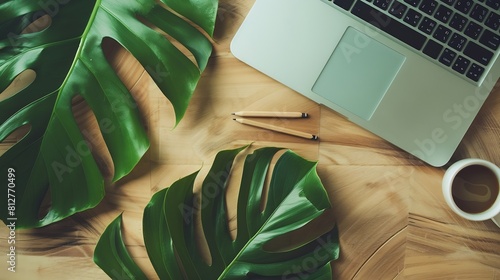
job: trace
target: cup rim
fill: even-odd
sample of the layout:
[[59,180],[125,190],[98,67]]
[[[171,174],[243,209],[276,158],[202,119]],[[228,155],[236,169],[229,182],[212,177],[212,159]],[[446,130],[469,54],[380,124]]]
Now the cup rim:
[[[449,197],[448,204],[453,211],[463,217],[470,220],[477,221],[481,221],[490,219],[496,216],[500,211],[500,193],[498,194],[496,199],[491,206],[485,211],[477,213],[471,213],[464,211],[457,205],[453,199],[452,190],[452,184],[456,176],[460,171],[469,166],[476,165],[483,166],[491,170],[496,177],[500,188],[500,167],[499,167],[493,163],[486,160],[474,158],[469,158],[458,161],[451,165],[445,173],[445,178],[443,178],[443,189]],[[444,189],[446,186],[446,191]]]

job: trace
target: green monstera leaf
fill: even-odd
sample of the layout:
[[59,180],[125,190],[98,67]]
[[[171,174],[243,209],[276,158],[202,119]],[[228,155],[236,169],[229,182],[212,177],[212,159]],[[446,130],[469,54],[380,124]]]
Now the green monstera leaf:
[[[191,97],[212,52],[212,46],[209,37],[213,32],[218,0],[161,0],[108,0],[85,1],[57,0],[0,0],[0,93],[4,91],[16,78],[27,70],[36,73],[36,77],[31,84],[14,95],[0,96],[0,142],[21,126],[29,126],[29,133],[0,157],[0,171],[6,173],[8,168],[16,170],[16,212],[8,212],[5,206],[0,211],[1,219],[5,222],[12,216],[16,216],[18,229],[44,226],[96,205],[102,200],[104,193],[104,179],[74,118],[72,111],[72,99],[78,95],[85,100],[95,115],[113,161],[115,170],[113,181],[117,181],[132,170],[149,147],[149,141],[140,120],[136,104],[129,92],[107,61],[102,46],[103,40],[114,40],[130,52],[151,75],[156,84],[173,105],[177,124],[184,115]],[[176,40],[193,54],[193,61],[176,47],[163,32]],[[32,32],[25,32],[41,21],[49,22],[48,27]],[[39,210],[46,195],[50,198],[50,208],[46,214]],[[0,199],[7,202],[7,190],[1,192]]]
[[[247,156],[245,160],[239,192],[237,211],[237,234],[235,240],[231,237],[227,223],[227,209],[225,191],[234,158],[242,149],[221,151],[217,156],[201,187],[201,205],[194,205],[193,185],[198,172],[181,179],[168,188],[162,190],[154,195],[144,211],[143,222],[144,241],[150,259],[157,274],[160,279],[187,279],[191,280],[232,279],[332,279],[330,261],[338,258],[339,254],[338,232],[336,227],[311,241],[305,241],[290,248],[281,250],[269,249],[270,241],[301,228],[316,218],[331,206],[328,197],[316,171],[316,163],[305,160],[291,151],[287,151],[279,157],[273,170],[264,210],[261,210],[263,191],[271,160],[280,149],[276,148],[262,148]],[[121,215],[110,224],[101,237],[95,249],[94,260],[111,278],[124,277],[128,279],[146,279],[145,275],[129,255],[121,237]],[[207,264],[195,245],[196,236],[195,231],[196,223],[194,217],[200,207],[203,232],[210,252],[211,264]]]

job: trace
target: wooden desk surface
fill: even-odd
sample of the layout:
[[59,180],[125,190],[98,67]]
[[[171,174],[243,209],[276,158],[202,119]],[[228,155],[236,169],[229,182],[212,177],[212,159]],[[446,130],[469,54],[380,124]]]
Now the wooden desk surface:
[[[173,114],[169,104],[135,60],[122,50],[113,54],[116,68],[128,84],[139,103],[150,135],[151,147],[145,157],[128,177],[107,188],[107,196],[98,207],[45,228],[17,232],[17,273],[10,274],[6,270],[0,273],[0,279],[104,279],[108,278],[92,261],[94,247],[103,230],[119,213],[124,212],[125,241],[133,257],[152,279],[155,275],[143,246],[141,224],[142,211],[154,192],[202,167],[207,169],[217,151],[254,142],[253,147],[278,146],[290,148],[306,158],[319,161],[318,170],[334,207],[317,226],[332,224],[336,220],[340,229],[341,258],[333,263],[335,279],[500,279],[500,230],[491,221],[471,222],[457,216],[445,205],[440,186],[444,169],[432,167],[410,159],[406,153],[346,120],[336,113],[305,98],[235,59],[228,49],[230,41],[253,2],[221,0],[215,37],[215,50],[185,117],[177,128],[173,129]],[[454,156],[454,160],[469,157],[477,157],[500,163],[500,89],[496,87]],[[277,125],[288,126],[320,135],[320,141],[310,141],[246,126],[233,122],[230,113],[239,110],[307,111],[312,117],[302,120],[274,121]],[[92,119],[85,106],[76,106],[81,124],[92,126]],[[0,248],[5,260],[7,228],[0,228]],[[108,174],[112,172],[112,166],[106,156],[102,156],[102,167]],[[230,192],[228,200],[234,202],[237,192]],[[98,154],[105,154],[105,147],[95,148]]]

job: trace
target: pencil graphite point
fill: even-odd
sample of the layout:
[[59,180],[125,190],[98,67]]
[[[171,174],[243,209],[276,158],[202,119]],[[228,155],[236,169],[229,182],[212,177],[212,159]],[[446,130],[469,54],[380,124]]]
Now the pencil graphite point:
[[308,118],[309,117],[308,113],[302,113],[302,118]]

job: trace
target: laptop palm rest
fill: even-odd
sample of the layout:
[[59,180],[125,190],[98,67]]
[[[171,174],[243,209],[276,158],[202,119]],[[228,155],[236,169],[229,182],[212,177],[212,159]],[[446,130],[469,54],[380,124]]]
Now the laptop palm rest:
[[377,108],[405,60],[403,55],[391,49],[372,38],[362,33],[349,26],[324,67],[313,87],[312,91],[356,115],[366,120],[370,119]]

